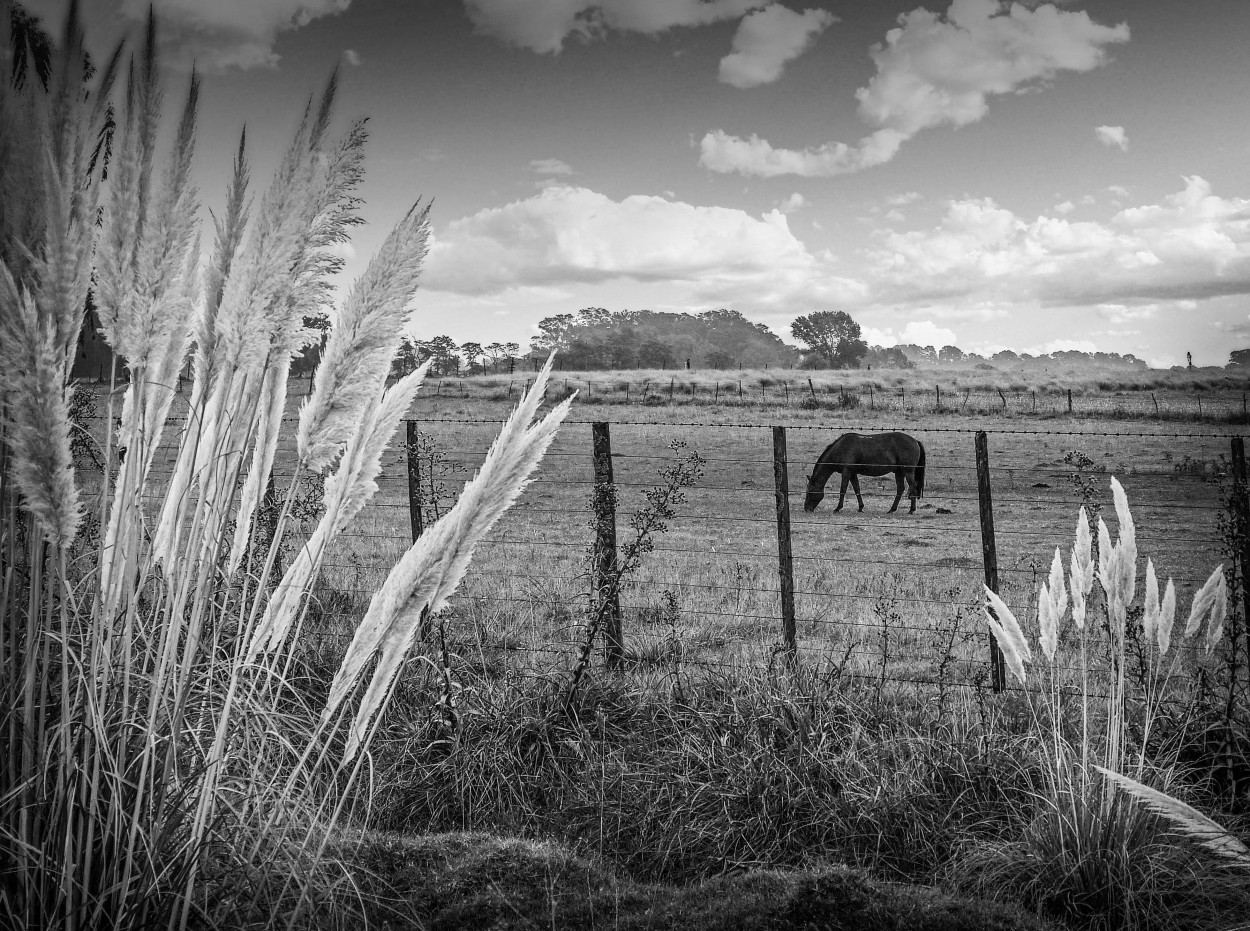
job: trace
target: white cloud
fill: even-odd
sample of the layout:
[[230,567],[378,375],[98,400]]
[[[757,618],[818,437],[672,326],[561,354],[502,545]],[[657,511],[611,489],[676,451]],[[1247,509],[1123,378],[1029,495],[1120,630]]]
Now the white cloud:
[[360,66],[361,62],[361,58],[358,52],[353,49],[346,49],[343,53],[343,58],[346,63],[351,66],[356,67]]
[[801,193],[794,192],[779,204],[777,208],[784,214],[790,214],[806,206],[807,202]]
[[534,172],[542,174],[555,175],[568,175],[573,173],[572,168],[565,162],[559,159],[553,158],[532,160],[529,164],[529,169]]
[[1116,146],[1122,151],[1128,151],[1128,140],[1124,128],[1120,126],[1099,125],[1095,130],[1098,140],[1107,147]]
[[881,130],[862,140],[855,149],[841,143],[829,143],[814,149],[794,150],[773,148],[770,143],[754,134],[745,140],[717,129],[706,134],[700,142],[700,164],[713,171],[772,177],[791,174],[808,177],[828,177],[857,171],[888,162],[894,155],[905,138],[893,130]]
[[870,51],[878,73],[856,93],[862,116],[878,129],[853,146],[837,142],[800,150],[780,149],[753,135],[746,141],[717,129],[704,135],[700,163],[711,170],[767,176],[790,173],[813,176],[831,176],[878,165],[892,158],[902,143],[922,130],[942,125],[963,126],[980,120],[988,110],[988,98],[1032,88],[1066,71],[1086,72],[1105,62],[1104,46],[1129,40],[1128,25],[1109,27],[1094,23],[1084,11],[1064,11],[1049,3],[1033,8],[992,0],[953,0],[945,16],[920,8],[900,16],[898,26]]
[[[352,0],[164,0],[107,0],[89,5],[101,14],[115,12],[132,21],[141,21],[146,18],[151,2],[158,20],[163,49],[172,63],[184,66],[194,61],[198,67],[214,70],[276,66],[279,57],[273,50],[279,33],[302,27],[317,19],[347,11]],[[63,3],[40,0],[40,4],[63,8]],[[116,6],[116,11],[107,11],[109,6]]]
[[1121,210],[1106,222],[1078,221],[1046,215],[1027,222],[988,198],[952,201],[936,228],[903,232],[879,231],[876,244],[869,248],[866,275],[876,301],[926,302],[973,297],[1013,303],[1028,302],[1071,305],[1139,304],[1152,301],[1197,300],[1224,295],[1250,293],[1250,199],[1218,197],[1203,178],[1189,177],[1184,188],[1158,204]]
[[1060,339],[1054,339],[1043,344],[1027,347],[1020,351],[1033,355],[1046,355],[1056,352],[1073,350],[1082,352],[1091,353],[1098,351],[1096,344],[1088,340]]
[[798,57],[811,46],[817,36],[837,20],[835,16],[824,10],[810,9],[797,13],[778,3],[774,3],[761,10],[749,14],[742,19],[734,36],[731,53],[719,61],[719,81],[741,88],[748,88],[776,81],[781,75],[786,63]]
[[1110,185],[1107,189],[1114,197],[1122,199],[1129,197],[1129,192],[1127,188],[1119,185]]
[[863,297],[863,287],[833,274],[825,257],[812,254],[790,231],[784,214],[774,209],[757,218],[739,210],[698,206],[653,196],[635,195],[617,201],[585,188],[553,185],[535,196],[454,221],[434,238],[423,280],[426,288],[470,295],[490,294],[523,287],[552,287],[620,281],[681,284],[697,299],[758,308],[806,307]]
[[1066,200],[1053,207],[1054,212],[1062,216],[1065,216],[1075,210],[1075,206],[1071,200]]
[[892,195],[886,198],[886,203],[891,206],[896,207],[901,207],[906,206],[918,200],[922,199],[922,195],[918,192],[914,191],[909,191],[900,194]]
[[1097,312],[1111,323],[1121,326],[1155,318],[1159,310],[1159,304],[1145,304],[1136,306],[1114,303],[1102,303],[1094,306]]
[[584,40],[598,38],[613,30],[649,34],[656,34],[677,27],[695,27],[738,18],[750,11],[765,6],[768,0],[620,0],[463,0],[466,13],[478,31],[509,44],[541,53],[559,53],[567,36],[575,35]]
[[887,347],[903,344],[913,344],[938,348],[947,345],[956,345],[957,336],[950,328],[941,327],[929,320],[912,320],[905,324],[899,332],[890,327],[880,329],[868,326],[863,327],[863,337],[869,344]]

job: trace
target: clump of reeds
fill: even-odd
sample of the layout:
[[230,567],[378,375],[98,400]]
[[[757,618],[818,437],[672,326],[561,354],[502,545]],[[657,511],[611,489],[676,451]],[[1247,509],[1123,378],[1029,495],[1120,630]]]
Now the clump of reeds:
[[[414,207],[386,240],[340,309],[312,395],[300,414],[299,457],[271,532],[257,535],[258,501],[274,467],[291,360],[312,337],[303,320],[327,307],[340,261],[329,250],[355,226],[366,133],[360,120],[337,142],[329,138],[337,80],[310,104],[257,210],[247,209],[250,176],[243,137],[207,267],[199,265],[198,195],[190,181],[200,87],[193,74],[169,150],[158,145],[163,104],[154,17],[124,72],[119,51],[104,69],[92,70],[72,3],[63,40],[44,68],[0,76],[0,497],[5,507],[0,537],[0,926],[31,928],[137,927],[290,922],[337,884],[319,861],[341,818],[359,802],[360,755],[392,690],[425,606],[439,607],[455,589],[479,541],[522,489],[569,408],[563,404],[534,424],[551,364],[540,373],[456,507],[401,559],[371,608],[337,678],[329,707],[295,680],[301,661],[297,630],[324,551],[376,493],[381,456],[420,385],[423,370],[387,387],[388,371],[412,309],[428,238],[428,208]],[[117,428],[110,391],[103,476],[86,488],[105,535],[70,562],[85,495],[70,455],[68,378],[92,278],[102,329],[126,376]],[[301,478],[325,473],[325,516],[271,593],[269,585]],[[194,373],[185,421],[168,431],[178,376],[190,358]],[[9,33],[10,6],[0,0],[0,49],[29,48]],[[166,480],[151,469],[159,449],[173,445],[175,466]],[[365,667],[378,665],[368,688],[357,687]],[[126,76],[119,101],[111,93],[118,73]]]
[[[1013,612],[998,595],[986,587],[985,618],[1012,675],[1021,685],[1031,689],[1029,665],[1042,665],[1036,700],[1030,691],[1037,749],[1036,815],[1022,844],[1002,847],[991,876],[1011,875],[1026,900],[1066,917],[1129,927],[1154,926],[1167,911],[1189,916],[1205,907],[1196,899],[1228,893],[1218,881],[1219,870],[1175,846],[1160,813],[1216,851],[1232,857],[1246,857],[1245,846],[1188,805],[1147,784],[1175,787],[1181,774],[1175,760],[1160,756],[1153,732],[1169,703],[1183,698],[1188,670],[1180,657],[1191,640],[1190,656],[1210,656],[1222,637],[1228,606],[1227,582],[1221,565],[1194,595],[1179,644],[1173,638],[1178,598],[1171,578],[1162,588],[1152,560],[1147,559],[1143,590],[1138,586],[1136,530],[1125,490],[1114,476],[1110,481],[1120,530],[1114,543],[1106,523],[1098,518],[1096,563],[1088,515],[1081,507],[1066,576],[1059,548],[1037,596],[1040,658]],[[1138,684],[1130,674],[1130,609],[1141,601],[1140,642],[1145,654],[1145,672]],[[1190,874],[1196,869],[1217,879],[1212,884],[1193,884]],[[1069,617],[1074,631],[1065,637],[1064,623]]]

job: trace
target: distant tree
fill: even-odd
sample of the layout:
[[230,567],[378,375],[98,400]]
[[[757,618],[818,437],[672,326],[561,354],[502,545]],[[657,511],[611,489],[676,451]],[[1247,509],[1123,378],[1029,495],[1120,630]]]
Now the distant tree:
[[514,371],[515,365],[520,353],[520,343],[512,342],[503,343],[503,360],[507,363],[509,374]]
[[485,355],[485,351],[481,344],[474,342],[465,342],[460,345],[459,350],[464,356],[468,366],[470,373],[475,365],[475,360]]
[[458,375],[461,361],[457,352],[459,347],[449,336],[441,335],[423,343],[423,347],[434,359],[433,368],[437,374],[444,376]]
[[572,314],[562,314],[545,318],[538,323],[540,334],[531,339],[531,345],[535,350],[548,352],[563,346],[568,332],[574,325],[575,321]]
[[871,346],[863,360],[865,364],[874,368],[888,368],[911,369],[915,366],[899,346],[888,347]]
[[492,371],[497,372],[500,360],[504,358],[505,350],[504,344],[499,342],[494,342],[484,347],[484,351],[491,361]]
[[317,367],[332,328],[329,316],[322,311],[304,316],[305,342],[300,354],[292,360],[291,374],[301,375],[313,372]]
[[845,311],[819,311],[795,319],[791,327],[792,335],[833,368],[856,368],[867,352],[867,344],[861,337],[861,327]]
[[997,352],[991,357],[992,361],[1002,364],[1017,362],[1021,358],[1013,351],[1004,349]]
[[915,364],[935,364],[938,360],[937,350],[932,346],[921,346],[917,344],[901,344],[898,348],[904,353],[909,360]]
[[952,345],[945,345],[938,352],[938,361],[942,363],[957,363],[963,361],[965,353],[959,347]]
[[399,378],[412,372],[428,354],[424,356],[420,352],[416,343],[408,336],[404,336],[401,341],[400,346],[392,363],[392,374]]
[[1234,366],[1250,366],[1250,349],[1233,350],[1230,354],[1229,365]]
[[638,351],[638,364],[640,368],[668,368],[674,365],[674,357],[669,344],[663,341],[654,339],[648,339],[640,343]]
[[735,357],[729,353],[718,349],[708,353],[704,360],[707,367],[714,369],[731,369],[735,367],[736,363]]

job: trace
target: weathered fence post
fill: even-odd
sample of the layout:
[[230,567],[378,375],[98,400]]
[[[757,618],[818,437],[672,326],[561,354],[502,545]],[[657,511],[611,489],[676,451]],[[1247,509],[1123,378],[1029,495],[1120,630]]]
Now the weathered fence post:
[[623,658],[623,643],[617,569],[616,500],[611,452],[610,429],[608,422],[595,422],[592,426],[593,457],[595,478],[594,495],[594,508],[596,516],[594,606],[595,612],[602,612],[604,636],[604,656],[607,667],[612,670],[619,668]]
[[1067,412],[1072,414],[1072,391],[1069,387],[1067,390]]
[[[1234,486],[1234,500],[1237,513],[1234,525],[1237,529],[1239,582],[1243,605],[1243,618],[1250,618],[1250,486],[1248,482],[1243,437],[1237,436],[1232,438],[1231,445]],[[1238,645],[1235,640],[1231,652],[1235,663],[1238,656]],[[1239,630],[1242,636],[1248,636],[1245,622]],[[1230,625],[1230,632],[1235,638],[1239,629]],[[1232,702],[1232,691],[1228,699]],[[1237,675],[1234,666],[1234,680]]]
[[719,395],[719,383],[717,380],[714,384],[714,404],[718,403]]
[[[997,559],[992,505],[987,436],[984,430],[975,433],[975,449],[985,582],[986,586],[997,594],[999,590]],[[1003,655],[991,631],[989,637],[992,684],[994,692],[1001,692],[1005,687],[1005,667]]]
[[935,398],[936,396],[935,410],[940,411],[941,407],[941,400],[940,385],[935,385]]
[[1198,417],[1200,420],[1203,418],[1202,399],[1201,395],[1197,396],[1198,413]]
[[419,434],[417,422],[413,420],[406,420],[406,444],[408,488],[411,534],[414,543],[424,531],[419,468]]
[[870,401],[870,409],[875,411],[875,400],[873,391],[873,387],[870,383],[869,387]]
[[670,404],[673,400],[675,387],[675,378],[670,378]]
[[1156,416],[1157,418],[1159,415],[1159,407],[1157,399],[1154,393],[1155,392],[1151,392],[1151,396]]
[[789,506],[786,432],[783,426],[773,426],[772,431],[779,569],[782,622],[782,642],[788,664],[793,665],[797,655],[793,565]]
[[1006,409],[1007,407],[1007,401],[1003,392],[1000,387],[997,390],[1001,400],[1002,400],[1003,408]]
[[811,396],[814,402],[818,401],[816,395],[811,377],[808,377],[807,379],[809,386],[809,391],[811,392]]

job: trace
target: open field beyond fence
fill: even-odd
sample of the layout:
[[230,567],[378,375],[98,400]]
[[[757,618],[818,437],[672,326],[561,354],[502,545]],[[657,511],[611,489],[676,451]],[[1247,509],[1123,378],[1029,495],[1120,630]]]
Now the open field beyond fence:
[[[1066,561],[1079,505],[1100,509],[1115,533],[1108,478],[1118,476],[1134,504],[1141,555],[1153,558],[1162,578],[1175,578],[1182,605],[1222,558],[1218,523],[1234,433],[1211,426],[1069,417],[1024,422],[1013,417],[911,411],[894,424],[889,410],[747,409],[725,405],[654,407],[579,402],[523,497],[491,533],[447,613],[449,646],[459,663],[487,674],[555,674],[574,662],[590,603],[594,473],[590,424],[610,424],[619,542],[629,540],[629,520],[666,468],[693,452],[703,459],[699,479],[637,573],[625,579],[621,595],[624,654],[627,667],[646,678],[736,666],[761,667],[774,663],[783,641],[772,424],[786,424],[797,651],[804,661],[884,681],[977,685],[989,682],[989,645],[980,606],[985,570],[974,445],[976,431],[986,430],[998,571],[1003,597],[1035,631],[1036,591],[1059,545]],[[329,554],[305,634],[309,642],[337,654],[392,564],[412,541],[412,502],[419,498],[425,525],[446,511],[481,461],[508,408],[507,398],[457,402],[428,391],[409,414],[421,437],[414,458],[417,486],[411,485],[404,429],[384,459],[379,494]],[[877,432],[896,428],[912,433],[928,449],[925,494],[916,513],[886,513],[893,496],[894,477],[862,478],[866,509],[858,513],[851,492],[845,510],[835,514],[837,476],[824,503],[812,514],[801,509],[806,476],[822,448],[846,430]],[[275,482],[289,481],[290,463],[279,456]]]

